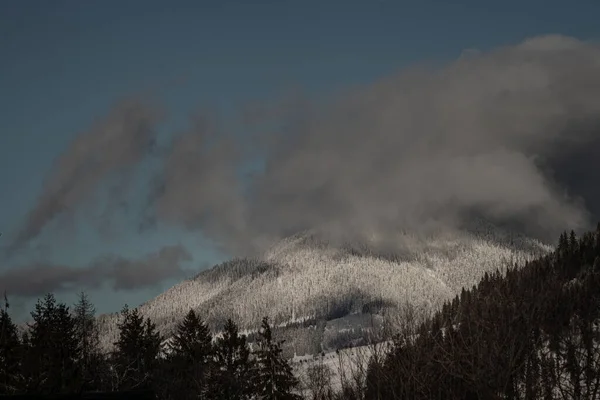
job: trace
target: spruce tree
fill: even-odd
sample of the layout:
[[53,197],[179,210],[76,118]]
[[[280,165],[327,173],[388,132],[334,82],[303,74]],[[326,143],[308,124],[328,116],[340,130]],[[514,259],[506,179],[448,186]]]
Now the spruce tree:
[[101,375],[100,367],[102,364],[102,355],[99,348],[99,333],[95,317],[95,308],[85,293],[81,291],[78,301],[74,306],[73,315],[75,320],[76,330],[76,335],[80,350],[79,367],[84,385],[81,389],[90,390],[96,390],[100,388],[101,383],[99,378]]
[[29,325],[28,333],[26,337],[26,354],[24,362],[24,369],[28,379],[28,391],[47,394],[76,392],[79,388],[80,382],[77,365],[79,357],[79,350],[77,338],[75,321],[66,305],[57,302],[53,294],[47,294],[43,300],[38,300],[34,310],[31,314],[33,318],[33,324]]
[[115,367],[117,374],[117,379],[116,386],[120,389],[134,389],[142,387],[148,387],[151,382],[153,373],[157,365],[157,360],[161,350],[162,344],[162,338],[157,331],[154,323],[149,319],[144,320],[137,309],[129,310],[127,304],[122,311],[123,320],[119,325],[119,338],[115,344],[116,350],[114,356]]
[[21,344],[19,339],[16,325],[12,321],[8,312],[8,302],[5,294],[5,305],[3,309],[0,309],[0,395],[7,394],[13,394],[18,391],[20,382],[20,358]]
[[176,331],[170,342],[170,351],[169,361],[173,374],[174,381],[172,385],[177,392],[177,398],[181,399],[188,398],[205,398],[208,392],[207,383],[207,378],[209,371],[212,367],[213,350],[211,334],[207,326],[197,315],[193,310],[190,310],[182,322],[178,324]]
[[163,337],[158,331],[155,323],[150,318],[146,318],[144,323],[143,350],[143,358],[144,366],[151,377],[155,377],[159,363],[159,359],[163,350]]
[[207,363],[212,354],[212,338],[209,330],[206,324],[199,318],[192,308],[183,320],[178,326],[170,344],[170,348],[174,355],[184,358],[195,363]]
[[290,366],[286,359],[282,356],[281,342],[274,341],[271,328],[266,316],[262,322],[258,340],[259,349],[256,353],[258,366],[257,370],[256,387],[256,392],[261,399],[276,400],[301,399],[298,395],[292,392],[298,385],[298,381],[293,374]]
[[253,391],[253,363],[250,358],[250,351],[247,344],[245,335],[240,335],[236,324],[229,318],[224,327],[223,335],[217,339],[215,347],[215,359],[217,363],[217,367],[210,377],[210,398],[215,399],[233,400],[248,399],[252,397]]

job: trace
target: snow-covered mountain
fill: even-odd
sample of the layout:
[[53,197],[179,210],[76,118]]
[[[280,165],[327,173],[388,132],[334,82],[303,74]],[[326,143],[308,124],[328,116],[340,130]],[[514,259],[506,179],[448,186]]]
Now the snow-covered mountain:
[[[196,309],[214,331],[218,331],[229,316],[252,336],[263,316],[269,316],[279,328],[279,336],[286,339],[286,351],[291,355],[301,355],[358,343],[366,334],[385,325],[387,316],[409,304],[422,315],[435,310],[465,287],[474,286],[486,271],[504,268],[548,252],[552,248],[535,240],[503,231],[490,225],[479,224],[461,233],[431,235],[426,237],[402,233],[395,239],[402,244],[396,251],[378,251],[375,237],[373,243],[333,245],[310,233],[297,234],[280,242],[258,259],[235,259],[218,265],[176,285],[162,294],[139,307],[141,313],[156,322],[161,332],[168,336],[176,324],[190,308]],[[108,350],[117,337],[118,313],[99,316],[103,346]]]

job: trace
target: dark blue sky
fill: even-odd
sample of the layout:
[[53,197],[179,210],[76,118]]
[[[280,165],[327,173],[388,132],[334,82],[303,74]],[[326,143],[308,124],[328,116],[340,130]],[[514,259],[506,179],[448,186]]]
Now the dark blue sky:
[[[236,1],[62,1],[3,0],[0,4],[0,228],[4,234],[1,241],[15,234],[40,192],[47,170],[78,132],[84,131],[120,97],[148,92],[166,102],[170,115],[165,132],[181,127],[188,113],[201,105],[214,105],[227,110],[249,100],[269,98],[297,86],[319,96],[353,84],[370,82],[416,62],[444,62],[456,58],[465,48],[485,50],[514,43],[535,35],[555,33],[588,40],[600,37],[600,2],[595,0],[467,1],[322,0]],[[195,264],[213,263],[221,257],[209,248],[198,247],[195,241],[180,231],[153,231],[138,235],[133,228],[116,241],[103,241],[93,232],[82,233],[77,240],[60,240],[60,230],[40,238],[40,245],[53,247],[47,255],[53,262],[79,265],[98,255],[110,252],[134,258],[161,246],[181,241],[193,252]],[[112,293],[101,288],[91,294],[100,312],[114,310],[126,302],[136,305],[174,283],[168,280],[161,287]],[[27,255],[18,260],[4,260],[1,269],[17,268],[28,260]],[[62,298],[70,302],[73,296],[67,292]]]

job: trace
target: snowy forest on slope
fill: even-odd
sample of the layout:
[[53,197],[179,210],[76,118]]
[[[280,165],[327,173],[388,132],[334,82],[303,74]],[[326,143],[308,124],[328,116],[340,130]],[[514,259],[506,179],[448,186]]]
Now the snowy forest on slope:
[[[168,337],[177,323],[189,309],[194,309],[204,318],[213,331],[217,331],[230,316],[249,334],[259,327],[262,316],[268,316],[286,340],[284,351],[287,356],[300,355],[360,344],[367,334],[372,336],[373,320],[379,328],[392,323],[406,304],[418,311],[419,315],[426,316],[437,310],[464,287],[472,287],[486,272],[503,271],[508,267],[548,252],[550,247],[531,239],[505,231],[490,225],[479,224],[476,229],[425,238],[403,233],[397,238],[404,243],[404,252],[397,254],[372,251],[368,244],[333,246],[308,233],[293,236],[271,248],[261,259],[234,259],[202,272],[192,279],[186,280],[139,307],[140,313],[156,322],[160,332]],[[116,339],[118,314],[100,315],[102,346],[109,350]],[[341,323],[346,326],[336,339],[331,327]],[[375,314],[376,318],[350,318],[357,314]]]

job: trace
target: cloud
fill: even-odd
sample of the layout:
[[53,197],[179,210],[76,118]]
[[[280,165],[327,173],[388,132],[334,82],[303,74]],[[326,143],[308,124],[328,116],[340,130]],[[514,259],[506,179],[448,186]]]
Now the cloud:
[[[485,52],[472,52],[439,69],[410,69],[367,86],[349,91],[326,104],[305,104],[300,108],[276,107],[272,121],[254,109],[244,122],[254,125],[244,140],[257,143],[250,154],[225,135],[219,134],[206,122],[176,138],[159,180],[160,184],[151,201],[155,219],[205,231],[232,253],[260,250],[270,241],[304,229],[316,229],[336,240],[363,240],[372,234],[389,235],[400,230],[419,231],[443,227],[458,228],[476,215],[504,224],[519,225],[530,234],[551,241],[559,230],[587,228],[592,218],[599,218],[600,192],[589,187],[600,180],[596,154],[600,154],[600,48],[595,44],[557,35],[532,38],[519,44]],[[249,176],[239,173],[252,165],[252,156],[255,164],[265,164],[264,170]]]
[[212,238],[216,240],[237,237],[245,237],[248,233],[248,227],[244,226],[246,205],[243,200],[243,191],[238,178],[238,166],[241,162],[241,147],[239,141],[222,131],[212,123],[213,119],[205,117],[196,117],[190,131],[176,137],[173,142],[169,153],[165,160],[165,166],[155,194],[155,214],[158,220],[168,220],[191,229],[203,229],[212,233]]
[[62,265],[48,265],[38,263],[9,269],[0,275],[0,290],[6,290],[10,296],[23,297],[38,297],[50,292],[57,292],[74,291],[96,289],[107,283],[114,290],[127,290],[153,287],[168,278],[180,277],[185,274],[181,264],[186,261],[191,261],[191,256],[184,247],[177,246],[167,246],[138,260],[132,260],[112,255],[100,257],[84,267],[77,267]]
[[9,246],[8,253],[11,254],[22,249],[39,236],[46,226],[59,217],[72,217],[75,211],[85,202],[91,201],[102,183],[111,178],[114,182],[114,192],[111,197],[111,204],[118,204],[118,197],[124,195],[131,170],[139,163],[153,146],[156,138],[156,126],[163,116],[163,112],[158,107],[136,100],[124,100],[113,107],[107,116],[95,122],[89,130],[76,136],[64,153],[60,155],[48,173],[41,193],[34,207],[28,214],[24,223],[16,236]]
[[[332,99],[308,99],[297,94],[262,105],[254,104],[241,110],[239,122],[245,132],[232,134],[214,113],[195,114],[190,129],[176,136],[164,155],[161,172],[150,179],[152,190],[140,226],[146,228],[171,224],[202,232],[232,256],[260,252],[276,240],[303,230],[316,230],[332,241],[364,241],[373,236],[388,237],[393,242],[398,231],[427,232],[432,229],[460,229],[476,216],[513,226],[543,240],[552,240],[561,229],[583,229],[600,216],[600,195],[597,156],[600,152],[600,52],[598,45],[558,35],[531,38],[521,43],[486,52],[469,50],[441,69],[413,67],[369,85],[349,89]],[[105,197],[109,199],[101,219],[109,225],[111,214],[128,197],[134,170],[154,147],[157,126],[164,114],[160,108],[135,100],[118,103],[107,116],[76,137],[49,172],[40,197],[10,246],[12,252],[24,249],[52,221],[71,218],[83,206]],[[58,287],[88,280],[77,276],[82,270],[58,265],[45,279]],[[108,196],[95,195],[110,181]],[[108,272],[117,259],[101,264]],[[125,280],[114,287],[128,288]],[[94,272],[99,280],[107,279],[99,272]],[[86,271],[101,270],[93,264]]]

